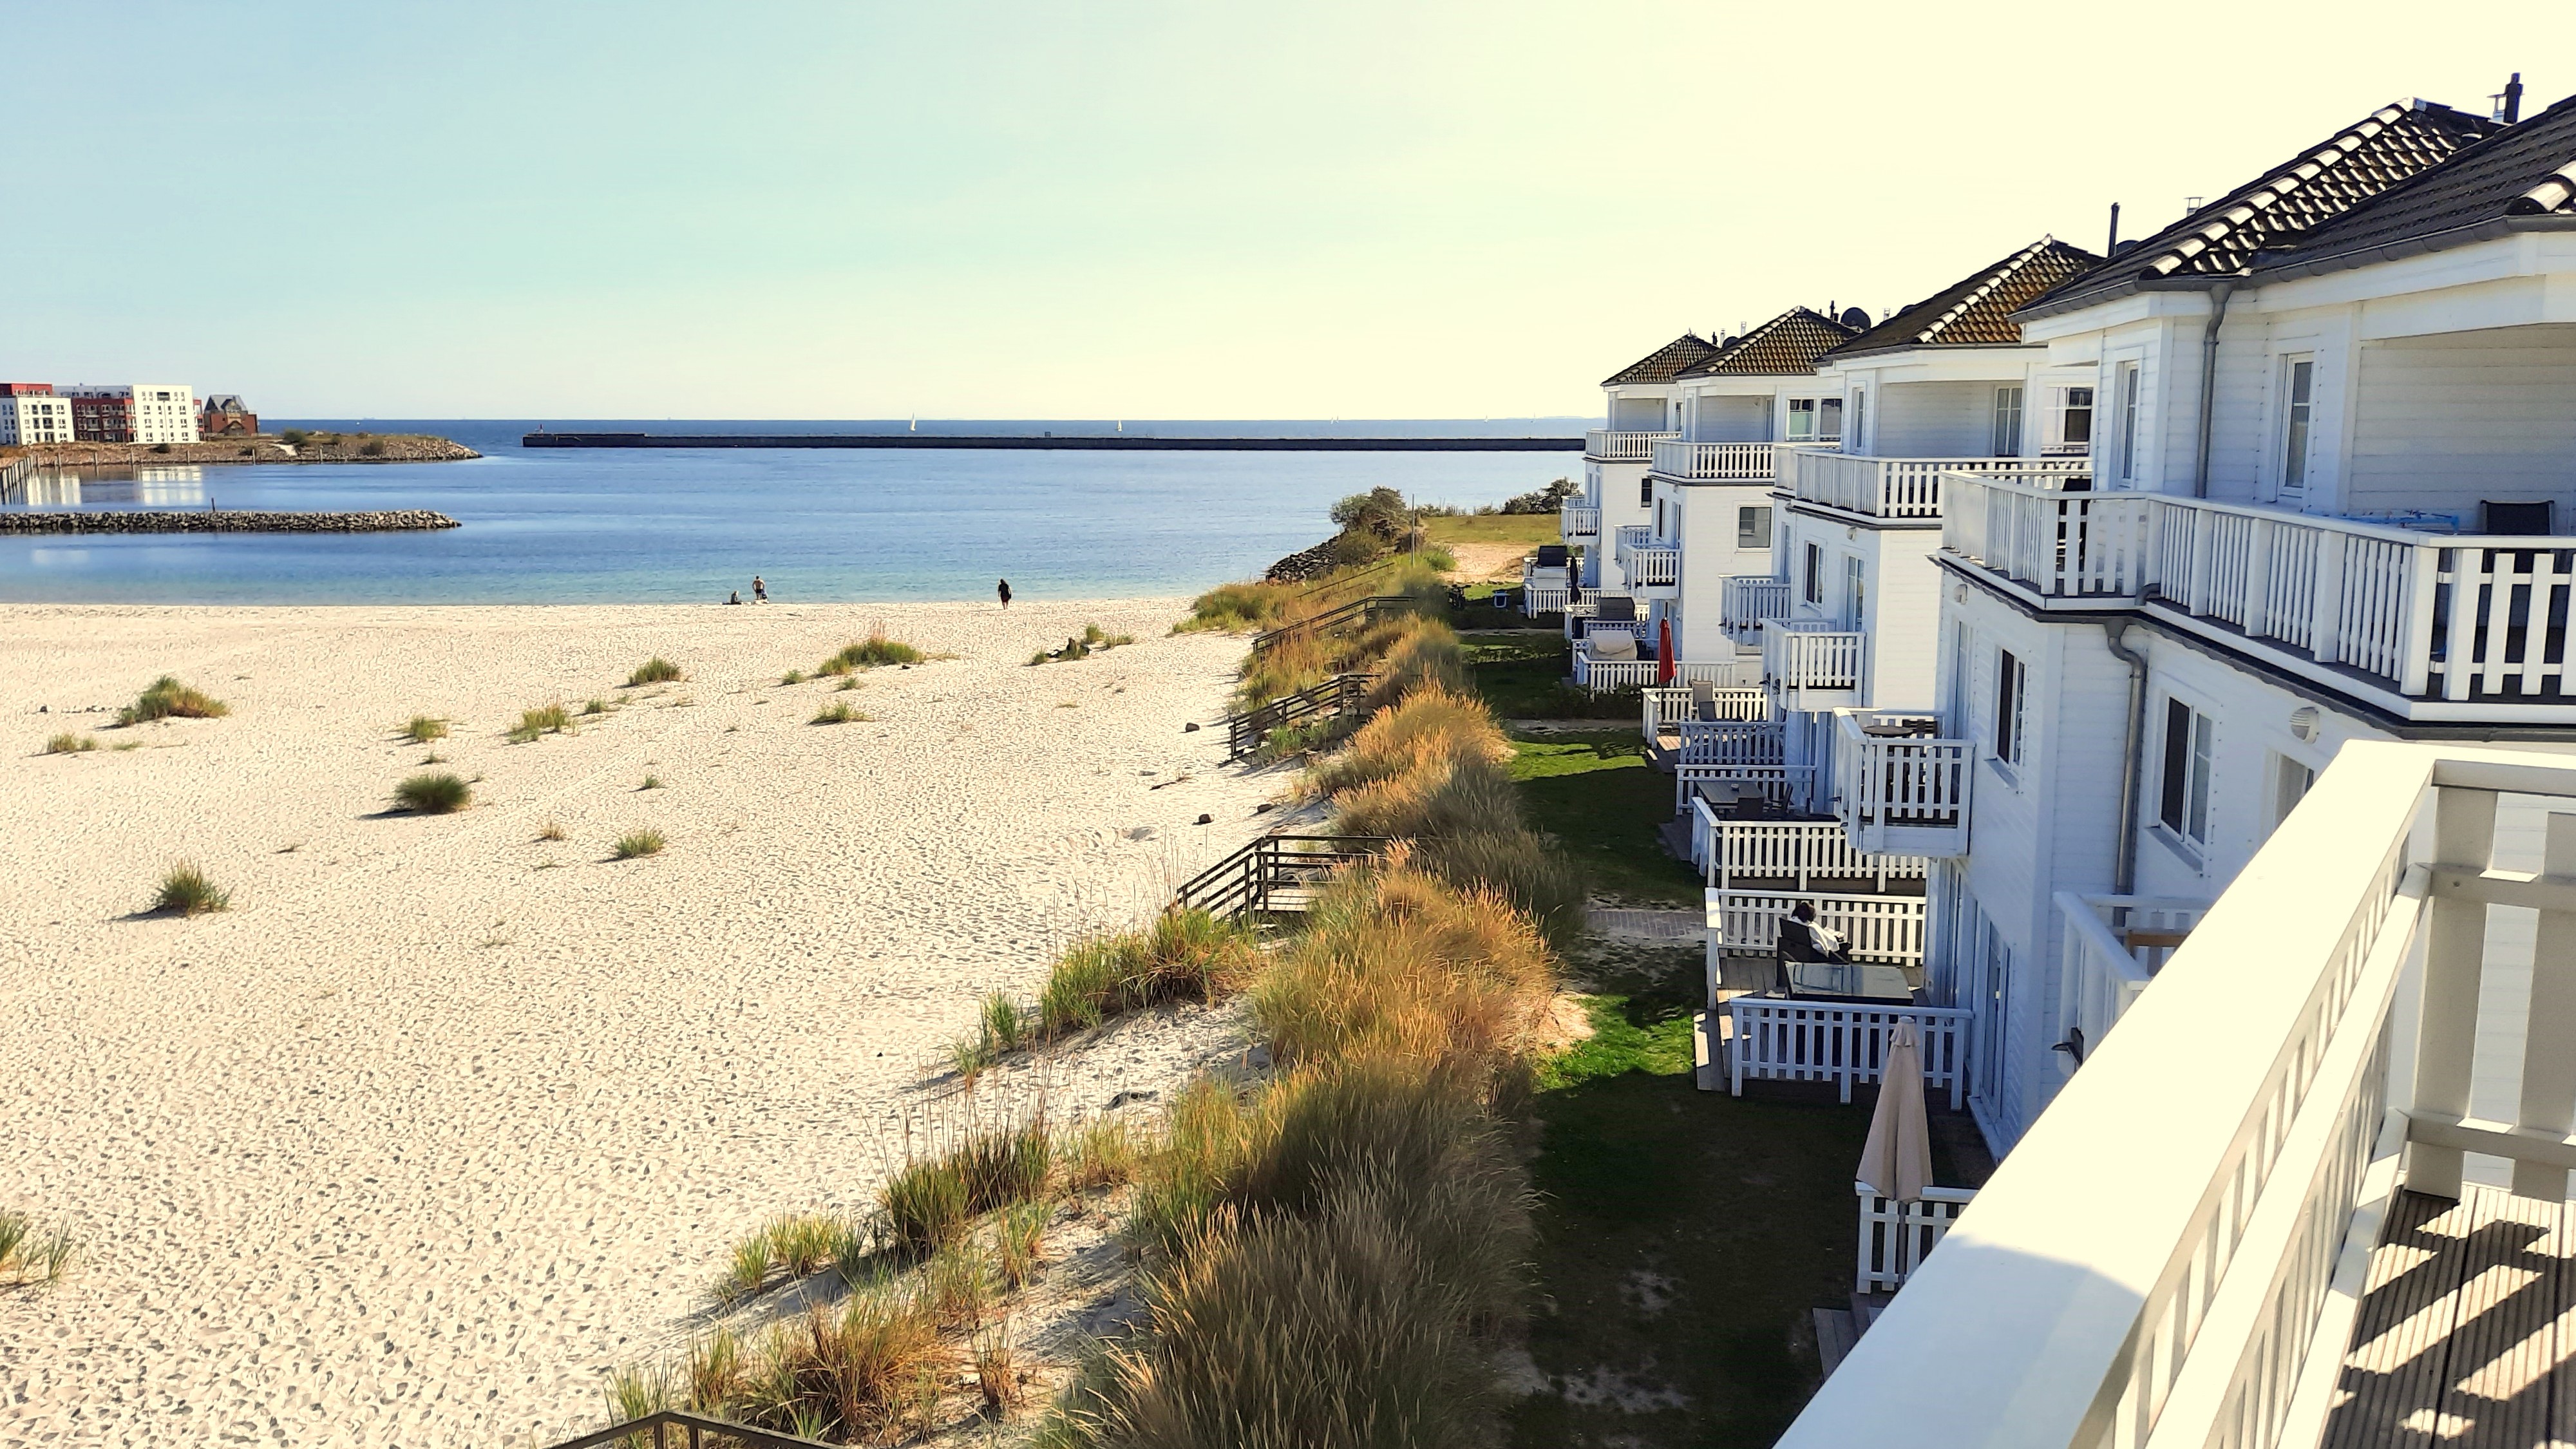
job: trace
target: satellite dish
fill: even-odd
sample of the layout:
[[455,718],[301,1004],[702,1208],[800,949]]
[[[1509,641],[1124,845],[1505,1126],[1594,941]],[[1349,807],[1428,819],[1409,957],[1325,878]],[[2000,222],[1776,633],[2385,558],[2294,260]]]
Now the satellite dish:
[[2115,245],[2112,255],[2116,256],[2124,254],[2140,245],[2140,239],[2125,239]]
[[1720,344],[1721,348],[1733,347],[1740,339],[1737,336],[1729,335],[1724,338]]
[[1842,325],[1855,330],[1866,330],[1872,325],[1870,317],[1866,309],[1857,307],[1844,310],[1839,319]]

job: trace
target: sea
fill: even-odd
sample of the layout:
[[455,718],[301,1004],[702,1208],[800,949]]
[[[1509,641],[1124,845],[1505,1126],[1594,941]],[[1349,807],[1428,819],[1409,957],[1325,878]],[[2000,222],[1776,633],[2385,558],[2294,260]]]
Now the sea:
[[1581,470],[1576,452],[1079,452],[1024,450],[687,449],[527,449],[520,439],[532,430],[724,434],[938,432],[987,436],[1124,432],[1169,436],[1580,436],[1587,419],[1292,421],[850,421],[263,419],[265,427],[442,435],[482,452],[481,460],[414,464],[162,465],[40,473],[0,508],[432,509],[458,519],[458,530],[386,534],[0,535],[0,602],[259,604],[482,604],[720,602],[759,575],[776,601],[981,600],[1006,578],[1017,597],[1083,599],[1185,595],[1260,572],[1276,559],[1330,536],[1329,506],[1344,495],[1386,485],[1425,505],[1488,506]]

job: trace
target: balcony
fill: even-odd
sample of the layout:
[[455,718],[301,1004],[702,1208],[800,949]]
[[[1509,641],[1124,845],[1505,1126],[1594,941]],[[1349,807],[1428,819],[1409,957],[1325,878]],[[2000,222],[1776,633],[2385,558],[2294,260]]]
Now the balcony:
[[2576,539],[2513,535],[2463,536],[2396,524],[2144,493],[2064,493],[2022,480],[1953,474],[1947,480],[1955,505],[1944,525],[1943,549],[2041,610],[2132,607],[2412,722],[2576,723],[2564,638],[2571,601],[2576,603]]
[[1759,646],[1764,621],[1787,618],[1792,611],[1790,581],[1766,576],[1738,575],[1725,578],[1721,595],[1721,630],[1740,646]]
[[2063,939],[2058,1041],[2068,1046],[2059,1065],[2071,1071],[2099,1044],[2209,909],[2206,901],[2115,896],[2085,896],[2060,891],[2055,898]]
[[[1769,699],[1757,683],[1720,684],[1713,678],[1704,683],[1647,686],[1643,694],[1642,733],[1650,745],[1665,736],[1677,737],[1679,725],[1689,720],[1760,720],[1769,718]],[[1743,672],[1741,661],[1718,666]]]
[[[1672,591],[1678,587],[1681,551],[1678,546],[1655,540],[1650,526],[1627,525],[1617,528],[1612,560],[1621,569],[1628,591],[1633,594],[1651,590]],[[1654,597],[1672,597],[1668,591]]]
[[1892,1443],[2359,1449],[2362,1444],[2535,1444],[2554,1438],[2576,1293],[2576,1205],[2567,1201],[2576,1103],[2576,813],[2576,776],[2568,756],[2459,746],[2353,742],[2142,990],[1779,1443],[1789,1449]]
[[1766,442],[1695,443],[1668,437],[1652,444],[1650,472],[1679,481],[1767,484],[1774,480],[1773,444]]
[[1802,448],[1780,450],[1780,483],[1800,501],[1858,515],[1893,520],[1938,520],[1943,514],[1944,475],[1993,473],[2051,483],[2090,474],[2089,458],[1997,458],[1973,459],[1881,458]]
[[1762,626],[1762,677],[1779,709],[1816,712],[1860,706],[1867,634],[1839,629],[1825,622],[1771,619]]
[[1629,431],[1609,429],[1591,429],[1586,432],[1585,458],[1591,461],[1648,461],[1651,457],[1653,445],[1659,441],[1678,439],[1678,431]]
[[1600,524],[1600,508],[1565,503],[1560,509],[1561,537],[1570,545],[1582,540],[1597,538]]
[[1816,890],[1888,894],[1893,883],[1920,893],[1930,870],[1925,857],[1864,853],[1855,849],[1840,821],[1831,819],[1803,820],[1739,819],[1721,816],[1703,800],[1692,802],[1692,862],[1703,870],[1706,887],[1724,890],[1761,886],[1805,892]]
[[1928,712],[1850,710],[1837,712],[1832,778],[1836,812],[1854,848],[1863,852],[1917,854],[1938,859],[1966,854],[1973,750],[1966,740],[1938,738],[1939,720]]
[[1770,956],[1777,950],[1779,922],[1802,900],[1815,903],[1819,922],[1843,936],[1855,961],[1919,970],[1924,958],[1926,897],[1909,895],[1840,894],[1809,891],[1713,888],[1706,891],[1706,910],[1713,943],[1721,949]]

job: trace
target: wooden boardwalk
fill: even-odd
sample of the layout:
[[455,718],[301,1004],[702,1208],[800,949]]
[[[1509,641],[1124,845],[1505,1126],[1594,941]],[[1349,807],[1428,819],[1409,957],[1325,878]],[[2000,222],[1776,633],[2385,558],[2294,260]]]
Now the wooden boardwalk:
[[2514,1197],[2498,1188],[2470,1186],[2459,1203],[2401,1191],[2372,1260],[2368,1286],[2324,1436],[2326,1449],[2379,1449],[2384,1446],[2536,1449],[2576,1441],[2576,1247],[2576,1204]]

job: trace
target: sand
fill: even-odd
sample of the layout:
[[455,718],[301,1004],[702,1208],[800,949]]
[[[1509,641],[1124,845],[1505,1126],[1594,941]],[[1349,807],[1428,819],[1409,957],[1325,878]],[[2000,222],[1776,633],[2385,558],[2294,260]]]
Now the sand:
[[[58,1288],[0,1292],[0,1443],[541,1444],[598,1423],[605,1374],[686,1338],[730,1243],[776,1211],[861,1206],[881,1174],[889,1116],[923,1090],[986,990],[1032,991],[1053,948],[1083,927],[1132,919],[1165,900],[1170,884],[1259,832],[1285,777],[1224,766],[1219,718],[1241,640],[1164,634],[1178,601],[1014,606],[199,609],[32,607],[0,610],[0,1001],[11,1089],[0,1109],[0,1204],[72,1229],[84,1259]],[[1224,1012],[1140,1023],[1078,1058],[1056,1090],[1086,1108],[1240,1049]],[[856,691],[777,683],[882,620],[897,637],[960,658],[866,673]],[[229,702],[229,718],[114,729],[112,710],[167,672]],[[475,783],[476,804],[453,817],[389,813],[391,788],[434,751]],[[232,910],[188,920],[144,913],[166,866],[186,857],[233,892]],[[1143,641],[1081,662],[1027,667],[1028,654],[1091,621]],[[500,738],[524,706],[628,702],[532,745]],[[615,687],[656,652],[688,670],[685,682],[631,691]],[[415,713],[453,717],[454,736],[423,748],[395,733]],[[612,840],[644,826],[668,837],[661,855],[615,862]],[[808,724],[825,701],[851,702],[875,723]],[[96,734],[96,753],[38,754],[64,729]]]

